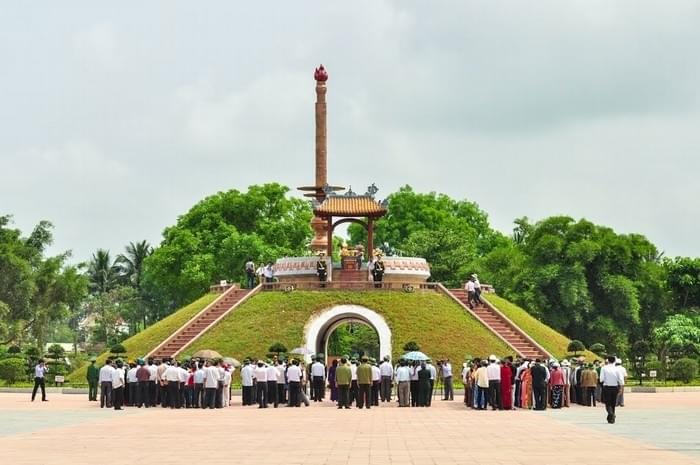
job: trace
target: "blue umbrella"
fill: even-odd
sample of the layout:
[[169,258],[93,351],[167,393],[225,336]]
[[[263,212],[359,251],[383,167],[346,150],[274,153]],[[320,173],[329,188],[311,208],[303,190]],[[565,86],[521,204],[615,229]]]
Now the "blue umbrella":
[[418,351],[413,351],[405,354],[400,358],[402,358],[406,360],[415,361],[424,361],[429,360],[428,356],[422,352]]

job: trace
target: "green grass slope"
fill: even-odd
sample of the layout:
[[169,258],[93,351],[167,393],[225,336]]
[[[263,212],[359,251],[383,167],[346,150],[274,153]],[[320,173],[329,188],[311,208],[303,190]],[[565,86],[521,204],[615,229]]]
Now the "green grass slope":
[[201,349],[213,349],[227,356],[232,356],[240,360],[248,356],[265,356],[272,342],[281,342],[290,350],[304,344],[304,327],[312,315],[336,305],[347,304],[360,305],[375,311],[383,316],[392,330],[393,356],[394,360],[401,354],[403,345],[410,340],[416,341],[424,352],[436,359],[448,357],[455,362],[461,363],[466,355],[503,354],[513,353],[506,345],[450,299],[440,294],[431,292],[420,292],[408,294],[399,292],[352,291],[296,291],[291,293],[273,292],[263,292],[251,298],[185,350],[185,355],[190,355]]
[[[158,322],[152,325],[135,335],[127,339],[122,343],[128,352],[122,358],[131,359],[141,357],[148,353],[199,312],[219,296],[218,294],[207,294],[192,303],[180,309]],[[79,383],[86,382],[87,364],[85,364],[67,376],[67,382],[72,383]],[[102,366],[109,355],[107,351],[98,356],[97,365]]]
[[[484,298],[497,308],[502,313],[522,329],[526,333],[545,349],[555,357],[560,359],[568,355],[567,347],[570,342],[568,338],[531,315],[527,311],[505,299],[494,294],[481,295]],[[597,358],[600,358],[588,350],[581,354],[591,361]]]

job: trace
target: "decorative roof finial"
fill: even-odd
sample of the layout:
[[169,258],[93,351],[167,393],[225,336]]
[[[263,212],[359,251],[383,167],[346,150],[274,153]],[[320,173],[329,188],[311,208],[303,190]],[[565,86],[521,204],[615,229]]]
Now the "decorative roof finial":
[[321,82],[326,82],[328,78],[328,74],[323,65],[322,64],[317,68],[315,70],[314,77],[316,81]]
[[374,182],[369,187],[368,185],[367,193],[366,191],[365,196],[367,196],[373,198],[379,190]]

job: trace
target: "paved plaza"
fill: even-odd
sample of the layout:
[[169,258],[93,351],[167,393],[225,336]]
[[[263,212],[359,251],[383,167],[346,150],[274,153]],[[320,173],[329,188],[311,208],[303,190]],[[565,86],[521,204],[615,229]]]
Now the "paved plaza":
[[465,410],[460,402],[435,401],[432,408],[397,408],[394,403],[369,410],[338,410],[328,402],[305,408],[256,409],[237,406],[219,410],[127,409],[121,412],[100,408],[80,395],[50,395],[50,402],[29,402],[27,394],[0,394],[0,445],[2,464],[137,464],[285,464],[347,465],[358,464],[466,464],[612,465],[627,464],[700,464],[700,392],[658,394],[626,394],[627,406],[619,411],[616,425],[605,424],[604,409],[576,407],[559,411],[534,412],[530,411],[498,412]]

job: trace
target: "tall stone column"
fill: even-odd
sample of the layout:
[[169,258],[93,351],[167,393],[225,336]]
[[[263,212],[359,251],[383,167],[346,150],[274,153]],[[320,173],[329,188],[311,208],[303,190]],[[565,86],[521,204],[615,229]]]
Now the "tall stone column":
[[[326,97],[327,88],[326,83],[328,75],[322,64],[320,67],[315,70],[314,77],[316,81],[316,91],[317,99],[315,105],[315,186],[316,190],[315,197],[318,202],[323,202],[326,195],[323,189],[328,184],[327,179],[327,129],[326,116],[327,112]],[[311,226],[314,232],[314,237],[311,242],[311,249],[313,253],[326,252],[328,245],[328,236],[329,234],[327,221],[318,217],[314,217],[311,221]]]

